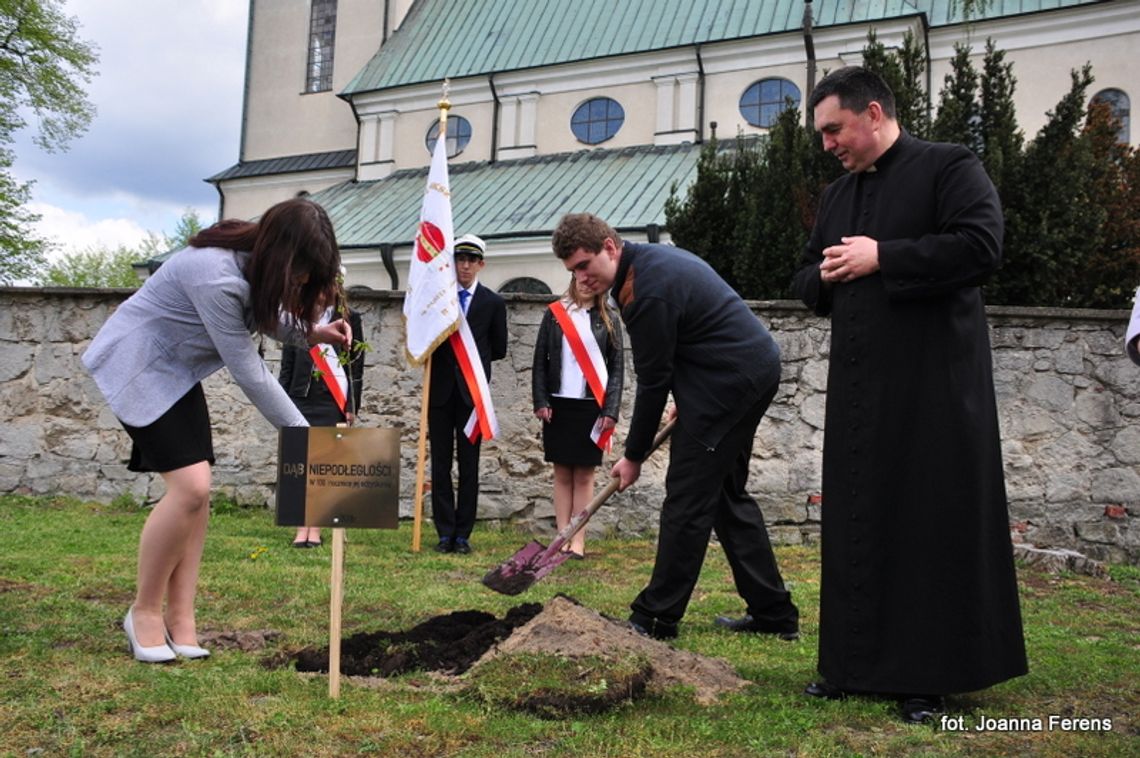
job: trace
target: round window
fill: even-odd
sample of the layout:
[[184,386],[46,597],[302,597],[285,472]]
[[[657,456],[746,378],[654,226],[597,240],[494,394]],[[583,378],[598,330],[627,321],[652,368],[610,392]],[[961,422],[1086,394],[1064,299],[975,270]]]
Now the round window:
[[624,123],[624,110],[618,102],[608,97],[597,97],[582,103],[574,112],[571,119],[571,129],[577,139],[586,144],[599,144],[613,137]]
[[739,101],[739,111],[746,121],[753,126],[767,128],[772,126],[785,109],[799,106],[801,97],[799,88],[789,80],[778,78],[771,78],[756,81],[746,89]]
[[[446,143],[448,157],[455,157],[461,153],[471,140],[472,130],[470,122],[465,117],[452,115],[448,117]],[[439,134],[439,120],[437,119],[428,130],[425,139],[425,144],[429,153],[434,153],[435,144]]]

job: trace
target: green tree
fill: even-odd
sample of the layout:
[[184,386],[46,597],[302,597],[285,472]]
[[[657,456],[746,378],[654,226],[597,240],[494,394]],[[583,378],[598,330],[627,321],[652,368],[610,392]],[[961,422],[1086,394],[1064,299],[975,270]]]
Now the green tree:
[[64,14],[60,0],[0,0],[0,282],[7,283],[26,274],[42,261],[48,245],[30,232],[28,227],[39,218],[23,207],[30,195],[31,184],[15,182],[9,172],[15,158],[10,148],[16,133],[27,125],[26,112],[35,115],[38,128],[33,141],[46,151],[64,150],[69,140],[87,128],[96,111],[85,94],[85,85],[91,81],[98,58],[94,47],[78,37],[77,20]]
[[732,285],[732,257],[725,244],[724,234],[727,224],[712,221],[736,218],[727,202],[731,169],[730,158],[721,152],[719,141],[714,137],[702,145],[697,163],[695,180],[686,188],[683,198],[677,196],[677,184],[672,186],[664,208],[667,227],[674,243],[702,257],[727,281]]
[[842,172],[841,164],[822,150],[819,137],[803,126],[797,110],[785,110],[770,131],[758,163],[749,199],[742,203],[748,224],[740,224],[752,246],[746,247],[742,239],[734,249],[744,254],[738,260],[735,268],[742,296],[755,299],[782,299],[791,297],[791,279],[798,265],[799,257],[812,228],[823,188]]
[[[1116,138],[1118,126],[1109,109],[1098,103],[1086,109],[1086,93],[1093,80],[1090,66],[1072,72],[1071,89],[1048,115],[1048,122],[1028,145],[1018,126],[1013,101],[1016,80],[1003,52],[989,39],[980,75],[971,60],[969,46],[958,46],[940,97],[938,116],[931,128],[934,139],[964,143],[978,154],[1001,196],[1006,225],[1003,264],[985,288],[988,303],[1085,307],[1125,307],[1140,278],[1140,154]],[[696,180],[679,199],[675,190],[666,204],[666,224],[676,243],[705,258],[743,296],[754,299],[787,298],[789,281],[814,221],[820,193],[842,170],[837,160],[821,151],[819,138],[801,124],[797,113],[786,111],[763,139],[738,139],[732,150],[708,144],[702,149]],[[929,104],[920,84],[921,66],[911,61],[919,48],[904,44],[899,50],[887,50],[871,33],[864,51],[864,64],[881,75],[896,90],[901,123],[906,112],[920,126]],[[986,3],[978,1],[971,8],[984,10]],[[921,132],[904,123],[913,135]]]
[[80,251],[67,253],[53,263],[41,265],[32,280],[40,286],[79,287],[137,287],[141,281],[133,266],[186,246],[190,238],[204,227],[196,211],[187,208],[171,234],[148,232],[146,237],[136,246],[121,245],[115,248],[104,246],[94,246]]
[[0,284],[9,284],[16,280],[26,278],[43,263],[48,243],[31,235],[27,230],[41,218],[24,208],[30,196],[31,183],[17,183],[8,172],[12,164],[11,152],[0,147]]
[[1002,268],[986,288],[988,301],[1008,304],[1075,307],[1085,305],[1080,282],[1091,252],[1102,244],[1107,211],[1092,200],[1090,184],[1096,160],[1090,139],[1081,136],[1085,110],[1086,92],[1093,80],[1090,66],[1086,64],[1081,70],[1071,72],[1071,89],[1048,115],[1048,121],[1025,150],[1016,186],[1007,186],[1003,200],[1006,219],[1005,251]]
[[95,288],[100,287],[137,287],[141,281],[131,265],[140,260],[138,249],[122,246],[112,249],[105,247],[94,247],[66,255],[35,277],[35,283],[40,286]]
[[1024,138],[1018,126],[1013,98],[1016,82],[1012,72],[1012,65],[1004,60],[1005,52],[997,49],[993,39],[988,39],[981,78],[980,95],[981,157],[988,173],[1004,200],[1006,188],[1015,186],[1020,169]]
[[962,144],[980,155],[982,146],[980,108],[978,102],[978,74],[970,59],[971,46],[956,43],[954,47],[955,54],[951,61],[951,71],[945,76],[943,86],[940,92],[938,112],[931,129],[931,138],[936,141]]
[[868,35],[868,40],[863,50],[863,66],[881,76],[895,95],[897,120],[910,134],[922,138],[926,137],[930,130],[929,109],[929,98],[922,81],[926,68],[925,51],[922,45],[909,30],[904,35],[902,47],[898,50],[888,50],[877,38],[873,28]]
[[1108,104],[1094,101],[1090,104],[1082,138],[1088,142],[1091,149],[1090,204],[1104,209],[1105,216],[1098,245],[1090,248],[1081,278],[1082,286],[1079,295],[1082,305],[1103,308],[1123,308],[1128,306],[1140,280],[1140,152],[1118,141],[1119,123]]

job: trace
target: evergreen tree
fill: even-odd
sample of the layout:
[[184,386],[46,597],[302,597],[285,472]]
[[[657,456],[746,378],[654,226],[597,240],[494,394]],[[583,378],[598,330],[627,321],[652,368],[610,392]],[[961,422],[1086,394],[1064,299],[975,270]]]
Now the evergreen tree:
[[725,233],[734,217],[727,204],[731,157],[721,153],[718,140],[714,137],[702,145],[698,159],[695,180],[686,188],[683,201],[677,197],[678,187],[674,184],[665,203],[666,225],[674,243],[702,257],[731,285],[733,263],[731,254],[725,246]]
[[1082,139],[1080,134],[1084,113],[1085,93],[1093,80],[1090,66],[1086,64],[1081,71],[1073,71],[1071,89],[1048,115],[1050,119],[1026,149],[1016,186],[1007,186],[1005,201],[1006,229],[1003,266],[987,287],[989,301],[1009,304],[1078,307],[1084,305],[1077,284],[1092,251],[1102,244],[1106,211],[1092,203],[1090,189],[1094,160],[1090,139]]
[[931,129],[931,140],[960,144],[980,155],[982,146],[980,109],[977,101],[978,75],[970,59],[971,49],[968,45],[956,43],[954,47],[955,54],[951,61],[951,71],[945,77],[939,96],[939,107]]
[[897,117],[901,126],[914,136],[925,137],[929,130],[929,98],[922,84],[922,76],[925,71],[925,52],[921,45],[909,31],[905,34],[903,48],[897,52],[889,50],[878,40],[873,28],[868,35],[868,40],[863,50],[863,67],[880,75],[895,95]]
[[[1001,197],[1006,224],[1003,264],[985,288],[989,303],[1083,307],[1125,307],[1140,278],[1140,153],[1116,141],[1117,124],[1101,103],[1085,111],[1086,92],[1093,80],[1089,65],[1072,73],[1071,89],[1048,115],[1048,122],[1028,145],[1018,127],[1012,100],[1016,81],[1002,51],[989,39],[980,77],[970,59],[970,47],[959,45],[941,93],[938,115],[931,129],[935,139],[966,144],[981,158]],[[667,225],[675,243],[705,258],[743,296],[753,299],[784,298],[814,220],[823,187],[844,171],[837,161],[821,149],[819,137],[801,124],[797,112],[785,111],[763,141],[739,138],[731,151],[710,143],[701,149],[696,180],[679,200],[675,188],[666,204]],[[911,60],[918,48],[905,43],[899,51],[887,51],[871,34],[864,52],[866,67],[879,73],[896,92],[899,116],[920,125],[928,109],[919,81],[922,68]],[[904,124],[916,136],[922,127]]]
[[1003,199],[1004,205],[1005,187],[1016,185],[1024,142],[1023,135],[1018,126],[1013,98],[1016,82],[1012,72],[1012,65],[1004,61],[1005,52],[998,50],[992,39],[987,39],[980,90],[981,157],[989,175]]
[[1083,306],[1102,308],[1127,308],[1140,281],[1140,152],[1118,141],[1119,123],[1108,104],[1094,100],[1090,105],[1082,138],[1088,141],[1091,153],[1090,204],[1102,208],[1105,216],[1098,244],[1090,248],[1080,276],[1081,288],[1076,295]]
[[912,135],[924,139],[930,136],[930,100],[923,81],[926,70],[926,50],[911,30],[904,32],[903,45],[898,54],[898,58],[902,76],[902,81],[898,90],[894,90],[896,98],[896,107],[900,124]]

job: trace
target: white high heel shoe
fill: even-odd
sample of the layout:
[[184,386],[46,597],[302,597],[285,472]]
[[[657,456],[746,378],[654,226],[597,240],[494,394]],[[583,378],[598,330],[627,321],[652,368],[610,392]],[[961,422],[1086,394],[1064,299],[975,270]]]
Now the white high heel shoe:
[[206,649],[195,645],[181,645],[174,642],[170,635],[169,631],[164,628],[164,633],[168,647],[178,656],[188,659],[202,659],[210,656],[210,652]]
[[127,613],[123,622],[123,628],[127,636],[133,656],[137,661],[148,663],[162,663],[175,660],[175,652],[167,644],[145,647],[139,644],[135,635],[133,626],[132,607]]

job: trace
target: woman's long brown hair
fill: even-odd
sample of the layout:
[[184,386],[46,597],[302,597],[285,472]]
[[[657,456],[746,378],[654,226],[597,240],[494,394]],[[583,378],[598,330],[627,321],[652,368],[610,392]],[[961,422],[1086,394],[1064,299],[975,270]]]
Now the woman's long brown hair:
[[582,308],[597,308],[608,333],[612,338],[614,330],[608,307],[608,290],[598,293],[587,299],[583,300],[580,296],[576,286],[576,280],[572,275],[568,288],[563,296]]
[[200,232],[189,240],[192,247],[215,247],[251,253],[243,274],[250,285],[252,314],[258,331],[271,334],[276,332],[281,312],[289,314],[302,329],[308,330],[324,303],[334,302],[340,265],[339,250],[331,222],[323,208],[307,199],[292,199],[274,205],[257,221],[223,220]]

